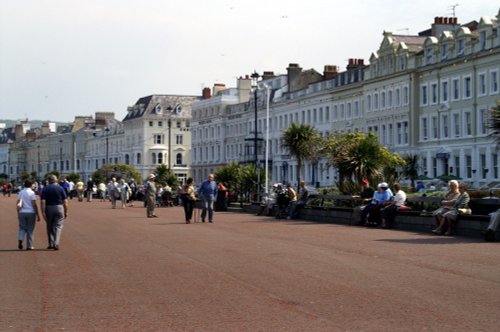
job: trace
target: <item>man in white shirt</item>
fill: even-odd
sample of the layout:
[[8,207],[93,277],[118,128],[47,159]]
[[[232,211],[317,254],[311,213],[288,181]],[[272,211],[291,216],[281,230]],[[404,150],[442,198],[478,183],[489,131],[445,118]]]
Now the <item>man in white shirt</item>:
[[396,193],[393,198],[387,206],[383,208],[381,212],[382,222],[382,228],[392,228],[395,217],[396,212],[400,210],[403,205],[404,208],[407,197],[405,192],[401,190],[401,187],[399,183],[395,183],[394,188]]

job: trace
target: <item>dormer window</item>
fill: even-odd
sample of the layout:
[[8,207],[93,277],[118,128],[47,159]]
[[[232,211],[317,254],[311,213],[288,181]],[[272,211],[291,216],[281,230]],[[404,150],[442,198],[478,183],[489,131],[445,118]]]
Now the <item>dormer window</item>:
[[464,48],[465,42],[464,44],[464,39],[461,39],[457,41],[457,56],[463,56],[464,54]]
[[441,49],[441,60],[447,60],[448,56],[448,44],[442,44]]
[[425,56],[426,62],[425,60],[426,65],[428,65],[432,64],[433,53],[433,49],[430,47],[425,50]]
[[403,55],[400,56],[400,61],[399,66],[400,64],[400,70],[405,70],[406,68],[406,57]]
[[161,105],[159,104],[155,106],[155,113],[157,114],[161,114],[163,110],[162,109]]
[[481,31],[480,34],[480,50],[482,51],[486,49],[486,31]]

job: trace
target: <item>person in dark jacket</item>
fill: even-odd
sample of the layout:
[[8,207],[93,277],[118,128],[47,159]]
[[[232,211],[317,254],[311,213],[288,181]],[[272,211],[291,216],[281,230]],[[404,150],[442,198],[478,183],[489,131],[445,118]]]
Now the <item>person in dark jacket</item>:
[[68,203],[66,191],[61,186],[57,184],[57,177],[54,175],[49,175],[48,180],[49,184],[43,188],[41,199],[41,208],[43,217],[46,222],[48,241],[48,249],[59,250],[59,246],[60,242],[63,225],[68,215]]

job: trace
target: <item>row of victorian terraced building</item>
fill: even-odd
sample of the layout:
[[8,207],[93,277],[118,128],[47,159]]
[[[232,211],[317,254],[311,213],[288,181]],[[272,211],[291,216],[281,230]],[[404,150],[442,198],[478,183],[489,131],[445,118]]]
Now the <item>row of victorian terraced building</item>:
[[[488,128],[489,112],[499,104],[500,48],[500,12],[494,17],[483,17],[479,20],[461,24],[456,17],[436,17],[430,28],[415,35],[398,35],[384,30],[379,49],[371,54],[368,63],[361,59],[349,59],[346,70],[341,71],[336,65],[325,65],[322,74],[314,69],[304,70],[298,64],[290,63],[284,75],[268,71],[258,75],[244,75],[238,79],[234,88],[217,82],[212,89],[206,87],[200,96],[170,95],[153,95],[141,98],[127,110],[127,115],[120,121],[114,118],[114,113],[98,112],[93,116],[79,116],[69,125],[56,127],[53,123],[46,122],[39,128],[30,128],[29,121],[22,121],[12,128],[0,128],[0,172],[17,181],[23,172],[42,175],[55,169],[63,174],[80,173],[85,181],[97,169],[107,163],[125,163],[133,166],[145,177],[161,164],[168,165],[181,181],[190,176],[199,182],[228,162],[255,163],[263,169],[265,162],[265,134],[269,122],[268,165],[272,182],[293,182],[297,177],[297,163],[280,143],[282,133],[292,122],[312,125],[324,136],[336,131],[372,132],[379,136],[380,142],[394,152],[419,156],[420,174],[431,178],[443,175],[455,175],[478,186],[493,186],[499,178],[499,155]],[[334,185],[337,171],[321,159],[314,163],[306,163],[301,177],[311,184]]]

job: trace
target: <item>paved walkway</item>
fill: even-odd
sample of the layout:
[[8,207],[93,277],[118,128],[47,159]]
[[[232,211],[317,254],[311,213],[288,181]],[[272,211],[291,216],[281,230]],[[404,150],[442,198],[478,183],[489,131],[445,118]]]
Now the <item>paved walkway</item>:
[[47,244],[43,221],[37,225],[34,251],[18,251],[15,198],[0,197],[0,331],[323,331],[498,331],[500,324],[500,244],[465,238],[441,237],[416,233],[296,221],[279,221],[268,217],[226,212],[216,213],[215,224],[184,224],[181,207],[157,209],[158,219],[147,219],[145,209],[141,207],[111,210],[109,203],[71,201],[68,220],[64,227],[60,251],[45,250]]

